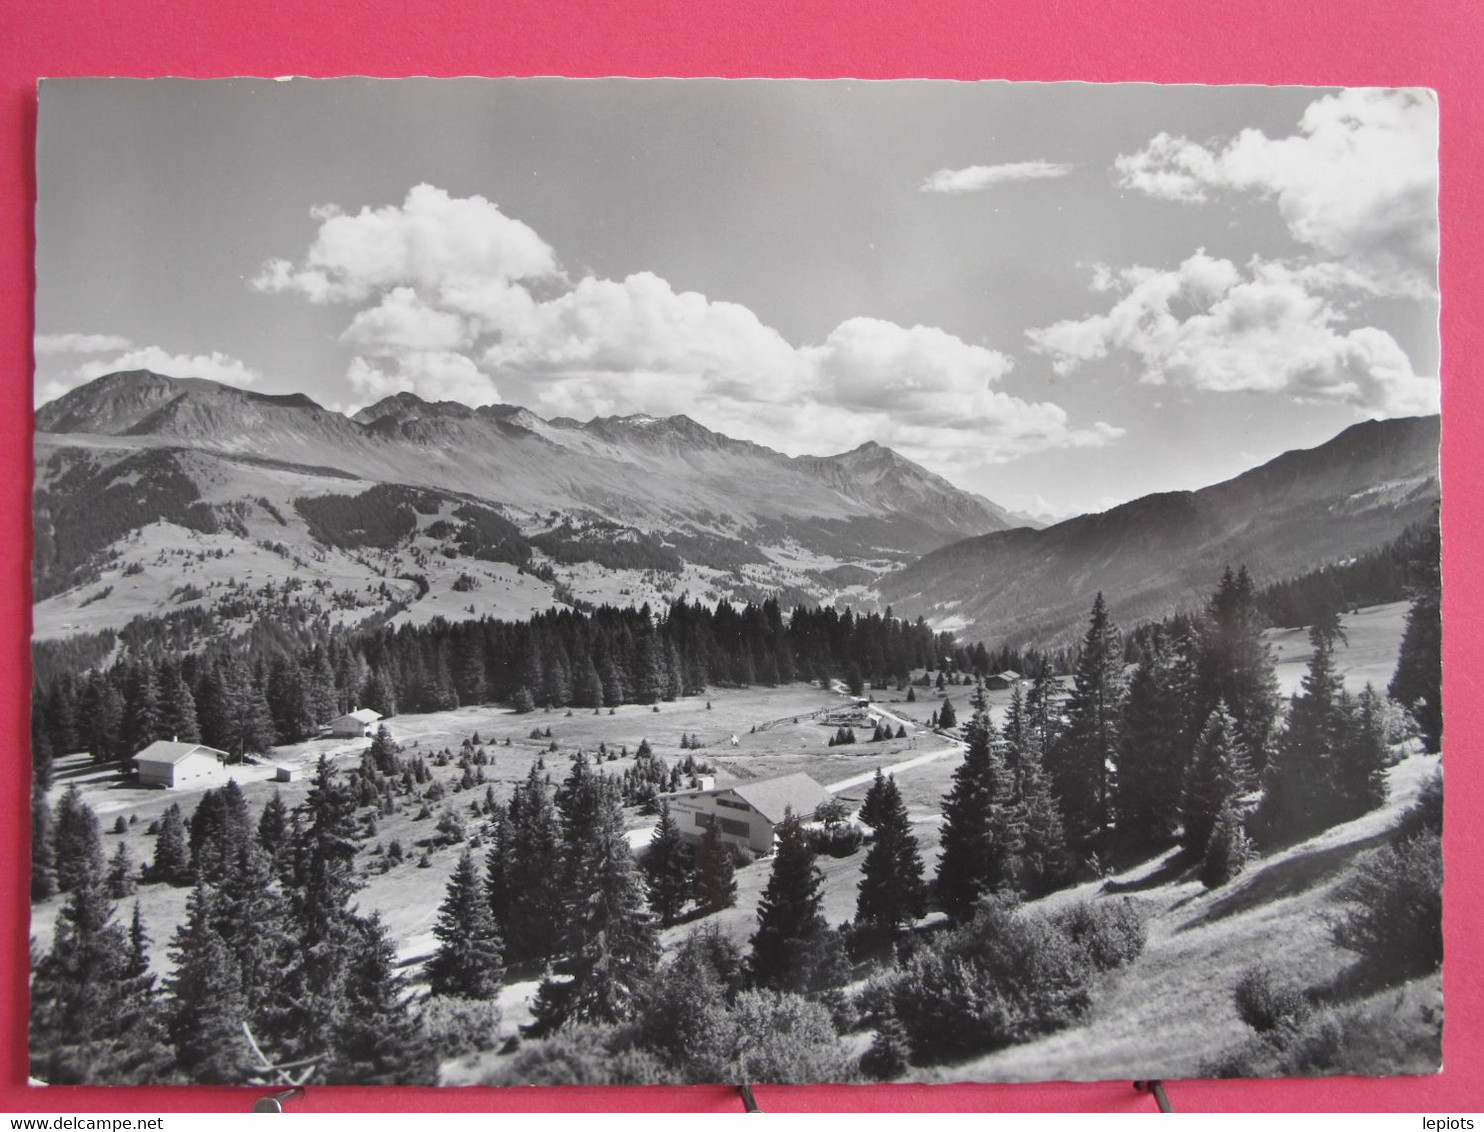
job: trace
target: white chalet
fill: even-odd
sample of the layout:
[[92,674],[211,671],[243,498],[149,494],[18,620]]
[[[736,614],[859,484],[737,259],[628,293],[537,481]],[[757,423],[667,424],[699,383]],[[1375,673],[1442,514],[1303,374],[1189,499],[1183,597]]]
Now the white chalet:
[[133,757],[140,785],[170,788],[191,787],[207,787],[225,783],[230,776],[224,761],[229,757],[225,752],[196,743],[160,740],[150,744]]
[[373,709],[366,708],[353,711],[337,718],[330,723],[329,727],[331,736],[338,738],[372,737],[376,723],[384,717]]
[[690,842],[697,842],[706,829],[714,823],[723,842],[743,846],[759,853],[768,853],[772,849],[775,830],[789,810],[803,820],[809,820],[819,805],[830,800],[832,795],[806,774],[798,773],[773,779],[717,788],[666,795],[673,815],[683,838]]

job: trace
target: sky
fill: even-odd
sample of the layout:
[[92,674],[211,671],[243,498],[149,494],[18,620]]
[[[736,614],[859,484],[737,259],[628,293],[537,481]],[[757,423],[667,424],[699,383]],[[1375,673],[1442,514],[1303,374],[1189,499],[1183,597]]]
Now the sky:
[[402,389],[432,400],[521,404],[545,417],[684,413],[715,430],[794,454],[840,452],[874,440],[1009,508],[1055,518],[1145,495],[1217,483],[1289,449],[1317,445],[1358,420],[1438,411],[1437,106],[1430,92],[1409,90],[927,82],[650,80],[62,80],[43,82],[38,135],[36,403],[119,368],[204,377],[271,393],[300,392],[347,413]]

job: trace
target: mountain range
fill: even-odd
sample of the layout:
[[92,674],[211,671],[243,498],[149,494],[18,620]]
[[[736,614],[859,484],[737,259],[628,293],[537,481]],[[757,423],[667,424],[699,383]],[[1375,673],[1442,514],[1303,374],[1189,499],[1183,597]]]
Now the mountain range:
[[1315,449],[1290,453],[1214,488],[1157,495],[1043,528],[873,442],[836,456],[792,456],[717,433],[684,415],[544,419],[518,405],[469,406],[398,393],[346,417],[301,394],[267,395],[202,380],[132,370],[101,377],[38,409],[36,445],[35,633],[39,639],[121,627],[136,615],[200,609],[231,619],[270,600],[352,624],[372,615],[398,621],[483,614],[520,618],[559,602],[659,603],[686,592],[704,601],[762,598],[892,609],[975,639],[1045,641],[1071,630],[1101,588],[1119,616],[1129,620],[1199,601],[1227,563],[1246,562],[1263,578],[1283,576],[1381,543],[1426,514],[1437,500],[1438,418],[1367,422]]
[[1432,416],[1369,421],[1356,424],[1319,447],[1288,452],[1228,481],[1199,490],[1153,494],[1097,514],[1079,516],[1043,529],[994,532],[940,548],[880,580],[879,597],[904,615],[921,616],[972,639],[983,637],[1008,643],[1070,641],[1085,620],[1096,593],[1103,592],[1115,617],[1127,623],[1200,606],[1212,591],[1224,567],[1245,564],[1262,585],[1380,546],[1414,522],[1428,521],[1439,501],[1438,460],[1441,418]]

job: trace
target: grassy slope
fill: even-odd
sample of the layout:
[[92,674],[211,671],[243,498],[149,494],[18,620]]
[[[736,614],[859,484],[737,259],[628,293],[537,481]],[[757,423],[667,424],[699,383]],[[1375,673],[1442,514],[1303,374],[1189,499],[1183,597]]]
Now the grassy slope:
[[1329,982],[1350,964],[1352,957],[1332,946],[1327,925],[1340,908],[1334,897],[1335,886],[1355,856],[1382,843],[1398,814],[1412,803],[1418,786],[1439,763],[1435,756],[1412,755],[1391,770],[1391,798],[1383,808],[1261,861],[1228,887],[1209,892],[1187,875],[1167,876],[1168,856],[1146,863],[1103,884],[1096,882],[1050,897],[1045,903],[1058,904],[1082,898],[1119,899],[1124,893],[1141,901],[1150,913],[1148,946],[1140,959],[1110,979],[1084,1025],[962,1064],[924,1073],[925,1078],[942,1081],[1087,1080],[1194,1076],[1215,1055],[1246,1040],[1251,1033],[1236,1015],[1231,992],[1245,967],[1267,963],[1287,980],[1307,988]]

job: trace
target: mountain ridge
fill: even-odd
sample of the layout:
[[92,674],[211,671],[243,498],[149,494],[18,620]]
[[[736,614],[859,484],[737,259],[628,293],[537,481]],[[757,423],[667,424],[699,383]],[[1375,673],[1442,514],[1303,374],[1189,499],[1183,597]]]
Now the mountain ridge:
[[1314,448],[1292,450],[1228,480],[1199,489],[1154,493],[1101,512],[1078,516],[1041,528],[991,532],[939,548],[879,580],[878,599],[909,616],[923,615],[936,624],[990,639],[1037,643],[1070,636],[1079,627],[1096,592],[1103,592],[1116,616],[1133,621],[1199,605],[1224,566],[1248,565],[1261,580],[1274,580],[1383,543],[1411,523],[1426,519],[1440,497],[1438,474],[1439,416],[1361,421]]

